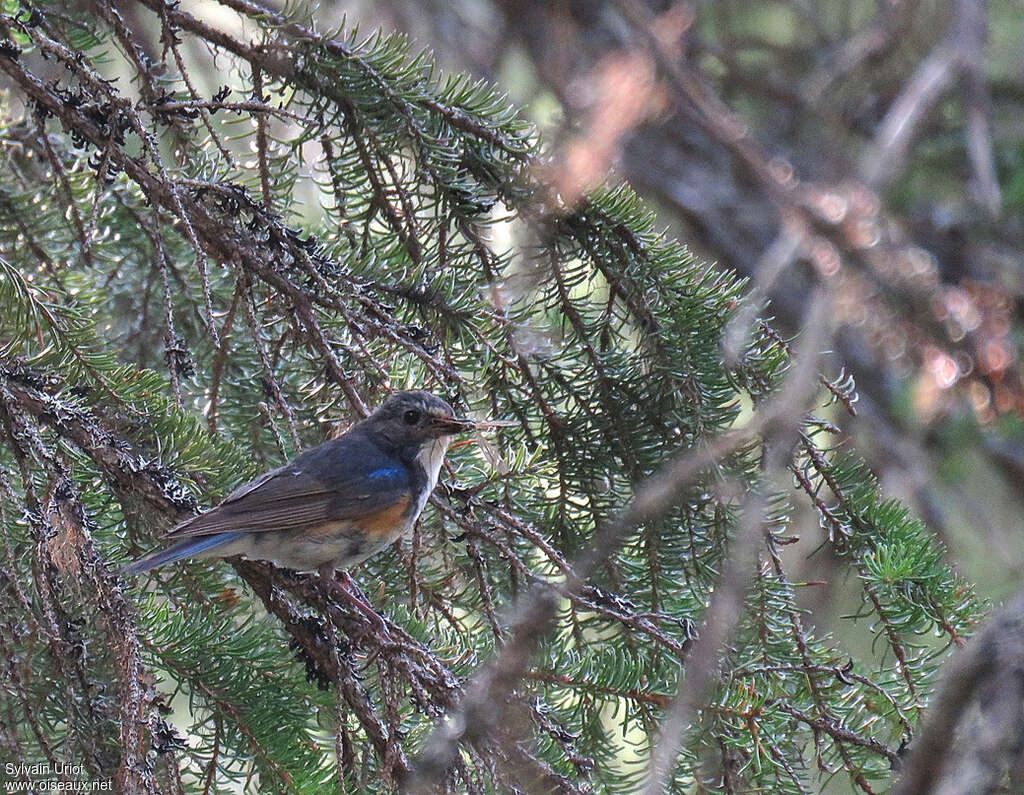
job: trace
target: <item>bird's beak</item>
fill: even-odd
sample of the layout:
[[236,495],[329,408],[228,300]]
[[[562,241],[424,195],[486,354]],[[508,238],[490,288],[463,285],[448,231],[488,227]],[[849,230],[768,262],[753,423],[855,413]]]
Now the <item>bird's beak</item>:
[[439,431],[447,435],[452,435],[476,429],[480,426],[478,423],[468,418],[454,417],[434,417],[431,421],[431,425]]

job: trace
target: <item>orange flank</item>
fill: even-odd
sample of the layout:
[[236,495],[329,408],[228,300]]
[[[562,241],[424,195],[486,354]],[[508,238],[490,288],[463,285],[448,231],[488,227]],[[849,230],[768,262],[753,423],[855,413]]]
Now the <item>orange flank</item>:
[[370,536],[387,536],[393,533],[403,522],[403,516],[409,505],[410,499],[409,495],[405,495],[393,505],[381,511],[358,520],[358,527]]

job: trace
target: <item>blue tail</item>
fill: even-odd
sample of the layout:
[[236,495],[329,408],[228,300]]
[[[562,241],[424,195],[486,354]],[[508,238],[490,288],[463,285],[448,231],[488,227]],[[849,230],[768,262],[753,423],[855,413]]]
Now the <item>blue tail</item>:
[[153,553],[121,567],[120,574],[127,576],[135,575],[168,563],[174,562],[218,547],[235,540],[243,535],[245,531],[232,531],[183,539],[167,548]]

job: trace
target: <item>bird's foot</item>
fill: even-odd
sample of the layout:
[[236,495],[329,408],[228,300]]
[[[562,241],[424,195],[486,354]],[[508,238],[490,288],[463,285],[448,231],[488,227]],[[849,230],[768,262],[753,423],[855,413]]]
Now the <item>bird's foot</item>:
[[375,611],[365,595],[347,571],[336,572],[332,569],[326,572],[321,569],[320,574],[328,588],[328,593],[333,592],[339,595],[369,619],[374,628],[379,632],[387,633],[387,626],[382,616]]

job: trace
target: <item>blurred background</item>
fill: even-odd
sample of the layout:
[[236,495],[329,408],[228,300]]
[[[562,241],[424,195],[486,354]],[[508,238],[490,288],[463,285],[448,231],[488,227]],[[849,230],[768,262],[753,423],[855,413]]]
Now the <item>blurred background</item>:
[[[831,365],[855,377],[860,398],[857,418],[834,414],[884,484],[883,492],[903,498],[949,546],[949,560],[989,599],[998,600],[1017,588],[1022,558],[1021,516],[1024,511],[1024,402],[1020,364],[1024,236],[1024,9],[1014,0],[986,3],[979,0],[722,0],[688,3],[629,0],[379,0],[320,3],[315,17],[326,26],[346,16],[364,25],[403,30],[452,70],[472,72],[504,86],[537,124],[562,170],[584,184],[609,167],[654,204],[666,226],[698,255],[753,279],[763,291],[779,329],[793,331],[813,278],[823,276],[839,296],[840,327]],[[789,554],[806,558],[812,549],[796,547]],[[812,561],[817,579],[824,561]]]

